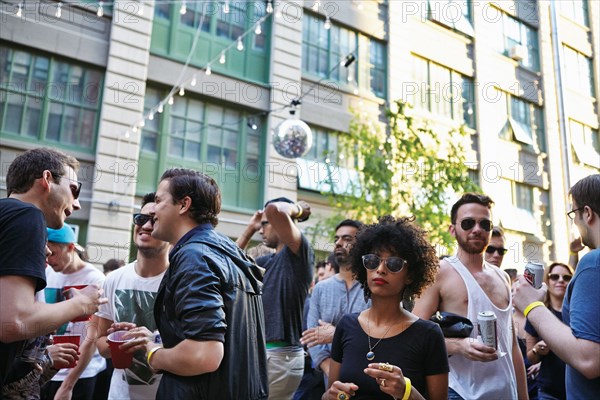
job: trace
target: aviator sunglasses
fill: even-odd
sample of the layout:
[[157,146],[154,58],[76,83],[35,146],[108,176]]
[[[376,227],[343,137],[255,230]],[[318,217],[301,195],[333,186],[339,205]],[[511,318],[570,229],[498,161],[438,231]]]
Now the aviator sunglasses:
[[508,249],[501,247],[497,247],[489,245],[488,246],[486,249],[486,251],[488,254],[492,254],[497,251],[500,256],[504,256],[507,253]]
[[572,275],[568,274],[564,275],[561,275],[553,273],[548,275],[549,279],[553,281],[558,281],[558,280],[561,276],[562,278],[565,282],[569,282],[572,278]]
[[140,226],[140,227],[144,225],[149,221],[150,221],[152,226],[154,225],[154,221],[153,216],[147,214],[135,213],[133,217],[133,221],[135,225]]
[[472,218],[464,218],[460,223],[461,228],[466,231],[470,230],[477,224],[484,230],[488,232],[492,230],[493,226],[493,225],[492,221],[486,219],[482,219],[478,221]]
[[395,273],[400,272],[407,263],[407,261],[400,257],[394,257],[382,258],[374,254],[368,254],[362,256],[363,265],[366,269],[371,270],[377,269],[383,260],[384,264],[390,272]]

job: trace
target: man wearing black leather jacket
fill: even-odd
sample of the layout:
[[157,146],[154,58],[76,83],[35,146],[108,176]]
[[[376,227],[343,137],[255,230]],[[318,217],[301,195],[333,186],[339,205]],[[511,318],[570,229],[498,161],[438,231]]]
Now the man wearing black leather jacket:
[[258,269],[231,240],[215,231],[221,202],[220,190],[212,178],[190,169],[170,169],[164,173],[156,193],[153,237],[169,242],[174,246],[169,255],[170,266],[161,283],[155,303],[154,314],[162,340],[162,346],[141,337],[137,339],[145,346],[148,365],[163,372],[156,399],[268,399],[268,387],[264,327],[264,318]]

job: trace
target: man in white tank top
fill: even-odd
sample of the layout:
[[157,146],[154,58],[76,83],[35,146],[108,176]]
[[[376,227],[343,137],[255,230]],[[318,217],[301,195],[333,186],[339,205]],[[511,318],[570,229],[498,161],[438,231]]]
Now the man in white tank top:
[[[427,289],[417,301],[413,313],[424,319],[428,319],[437,311],[451,312],[469,318],[475,326],[470,337],[461,339],[446,338],[446,343],[450,366],[449,385],[449,399],[527,399],[526,377],[523,361],[512,325],[512,308],[510,286],[510,278],[497,267],[484,261],[484,252],[490,240],[492,227],[491,216],[491,208],[493,201],[487,196],[480,194],[466,193],[452,206],[450,232],[456,238],[458,246],[456,255],[442,260],[435,283]],[[497,317],[498,351],[477,341],[477,314],[482,311],[493,311]]]

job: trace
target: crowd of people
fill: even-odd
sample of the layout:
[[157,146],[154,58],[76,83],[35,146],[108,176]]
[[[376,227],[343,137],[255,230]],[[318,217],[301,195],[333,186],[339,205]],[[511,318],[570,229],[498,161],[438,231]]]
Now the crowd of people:
[[[545,269],[543,286],[536,290],[524,276],[510,276],[511,268],[501,269],[507,249],[503,230],[492,225],[493,200],[482,193],[464,193],[451,208],[449,231],[457,241],[457,253],[439,259],[424,230],[409,217],[382,216],[376,224],[347,219],[340,222],[332,232],[334,249],[328,258],[315,264],[315,250],[297,225],[311,216],[310,204],[281,197],[272,199],[253,215],[235,242],[216,231],[222,196],[215,180],[194,170],[175,168],[164,172],[154,193],[144,195],[140,211],[133,216],[133,239],[137,249],[136,260],[126,265],[115,259],[105,264],[105,275],[92,265],[65,220],[79,209],[78,160],[53,149],[41,148],[24,152],[11,163],[6,178],[8,197],[0,200],[0,384],[0,399],[340,399],[591,399],[600,393],[600,192],[600,174],[587,176],[570,189],[571,210],[567,213],[581,234],[581,243],[571,243],[570,250],[590,249],[576,264],[553,262]],[[270,251],[254,259],[245,251],[257,232]],[[494,334],[491,343],[481,315],[494,315]],[[121,366],[123,353],[129,355],[128,363]]]

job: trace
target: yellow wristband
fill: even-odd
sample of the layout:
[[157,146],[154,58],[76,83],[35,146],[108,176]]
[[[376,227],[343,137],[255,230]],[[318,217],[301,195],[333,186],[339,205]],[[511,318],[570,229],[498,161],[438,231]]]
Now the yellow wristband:
[[408,400],[410,396],[412,388],[411,380],[409,378],[405,377],[404,376],[405,382],[405,389],[404,394],[402,398],[402,400]]
[[531,311],[532,310],[537,307],[541,306],[545,306],[545,304],[543,302],[539,301],[535,301],[531,303],[525,308],[523,313],[526,318]]
[[147,355],[147,363],[150,368],[154,369],[151,365],[151,360],[154,354],[159,350],[163,349],[163,347],[161,346],[156,346],[149,351]]
[[293,217],[296,219],[301,218],[299,217],[303,214],[303,210],[301,206],[297,204],[294,205],[298,208],[298,210],[295,216]]

